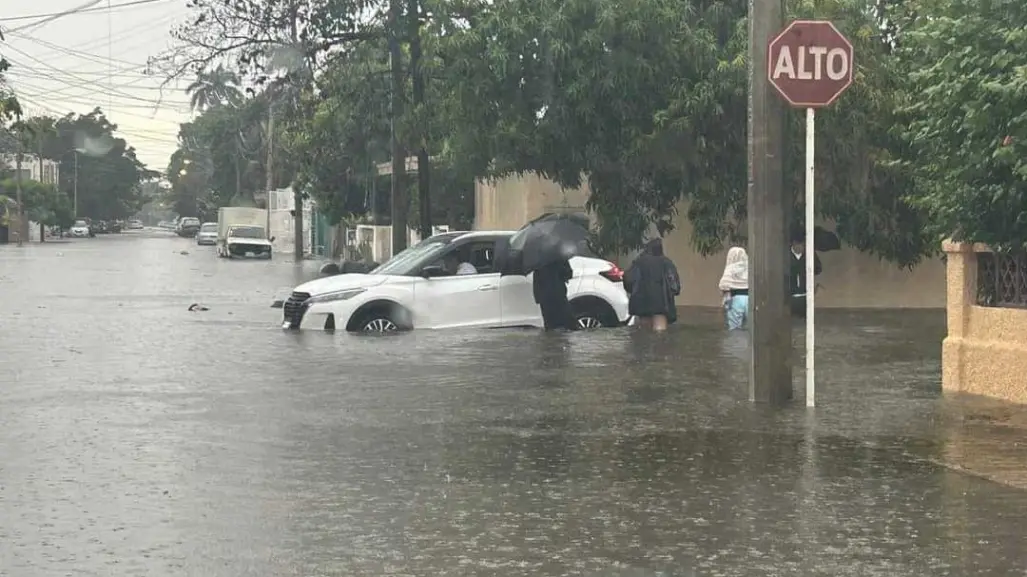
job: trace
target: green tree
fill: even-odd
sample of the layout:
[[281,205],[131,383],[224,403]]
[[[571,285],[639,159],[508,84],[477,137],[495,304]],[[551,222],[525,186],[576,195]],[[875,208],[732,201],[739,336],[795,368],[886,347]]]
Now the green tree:
[[897,52],[909,72],[898,132],[906,144],[903,166],[916,178],[910,197],[928,213],[935,241],[947,236],[960,241],[983,242],[998,248],[1023,250],[1027,244],[1027,30],[1022,26],[1027,19],[1027,4],[1006,0],[971,2],[967,0],[946,0],[916,4],[921,16],[905,30]]
[[110,122],[98,107],[86,115],[68,114],[54,124],[56,134],[51,157],[60,160],[60,189],[73,198],[77,178],[78,215],[99,219],[127,218],[136,212],[143,201],[139,188],[139,182],[157,177],[158,173],[148,169],[137,159],[134,149],[123,139],[114,135],[118,127]]

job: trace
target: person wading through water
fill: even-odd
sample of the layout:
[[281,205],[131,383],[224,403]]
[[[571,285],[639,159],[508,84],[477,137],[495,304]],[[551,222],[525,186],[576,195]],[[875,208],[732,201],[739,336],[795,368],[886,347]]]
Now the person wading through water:
[[568,260],[561,260],[546,265],[534,271],[532,280],[534,300],[540,307],[545,329],[550,330],[560,329],[575,330],[577,326],[567,296],[567,284],[573,276],[573,271]]
[[643,251],[632,264],[624,280],[625,289],[629,294],[629,313],[637,318],[640,326],[652,328],[657,331],[664,331],[668,325],[676,320],[676,306],[674,300],[680,293],[681,287],[679,274],[673,262],[664,255],[662,240],[658,238],[649,241]]

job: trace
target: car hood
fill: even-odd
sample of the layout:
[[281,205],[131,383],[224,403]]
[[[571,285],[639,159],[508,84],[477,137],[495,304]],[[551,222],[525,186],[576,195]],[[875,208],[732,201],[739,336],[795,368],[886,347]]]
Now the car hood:
[[229,237],[226,242],[229,244],[237,243],[240,244],[257,245],[266,246],[270,246],[273,244],[267,239],[261,239],[241,238]]
[[391,277],[384,275],[373,275],[350,273],[316,279],[298,286],[293,291],[307,293],[311,295],[318,295],[350,289],[367,288],[380,285],[388,281]]

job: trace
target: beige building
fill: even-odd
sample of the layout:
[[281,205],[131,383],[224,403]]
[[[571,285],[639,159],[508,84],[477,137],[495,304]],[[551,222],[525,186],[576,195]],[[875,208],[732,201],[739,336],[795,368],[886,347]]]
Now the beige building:
[[[820,254],[825,272],[817,279],[822,288],[818,294],[818,306],[837,308],[944,308],[946,301],[946,273],[944,264],[939,260],[931,260],[909,271],[846,247],[839,251]],[[475,228],[479,230],[515,230],[537,215],[558,210],[583,210],[588,194],[587,184],[578,190],[563,189],[558,185],[534,175],[526,175],[492,182],[478,182],[475,192]],[[684,290],[677,303],[682,306],[719,306],[720,300],[717,284],[723,269],[724,253],[704,258],[693,249],[690,242],[691,227],[686,218],[680,217],[676,223],[677,228],[664,239],[666,254],[675,261],[683,278]]]

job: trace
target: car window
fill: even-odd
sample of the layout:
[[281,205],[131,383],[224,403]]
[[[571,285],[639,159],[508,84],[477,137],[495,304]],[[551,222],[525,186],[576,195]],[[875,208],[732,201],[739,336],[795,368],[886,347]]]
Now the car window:
[[478,274],[490,274],[495,272],[495,262],[496,240],[473,240],[453,247],[435,260],[432,264],[438,266],[444,266],[445,260],[449,255],[456,255],[459,263],[469,263],[474,266]]
[[201,232],[216,232],[217,230],[217,224],[210,224],[208,223],[201,226]]

